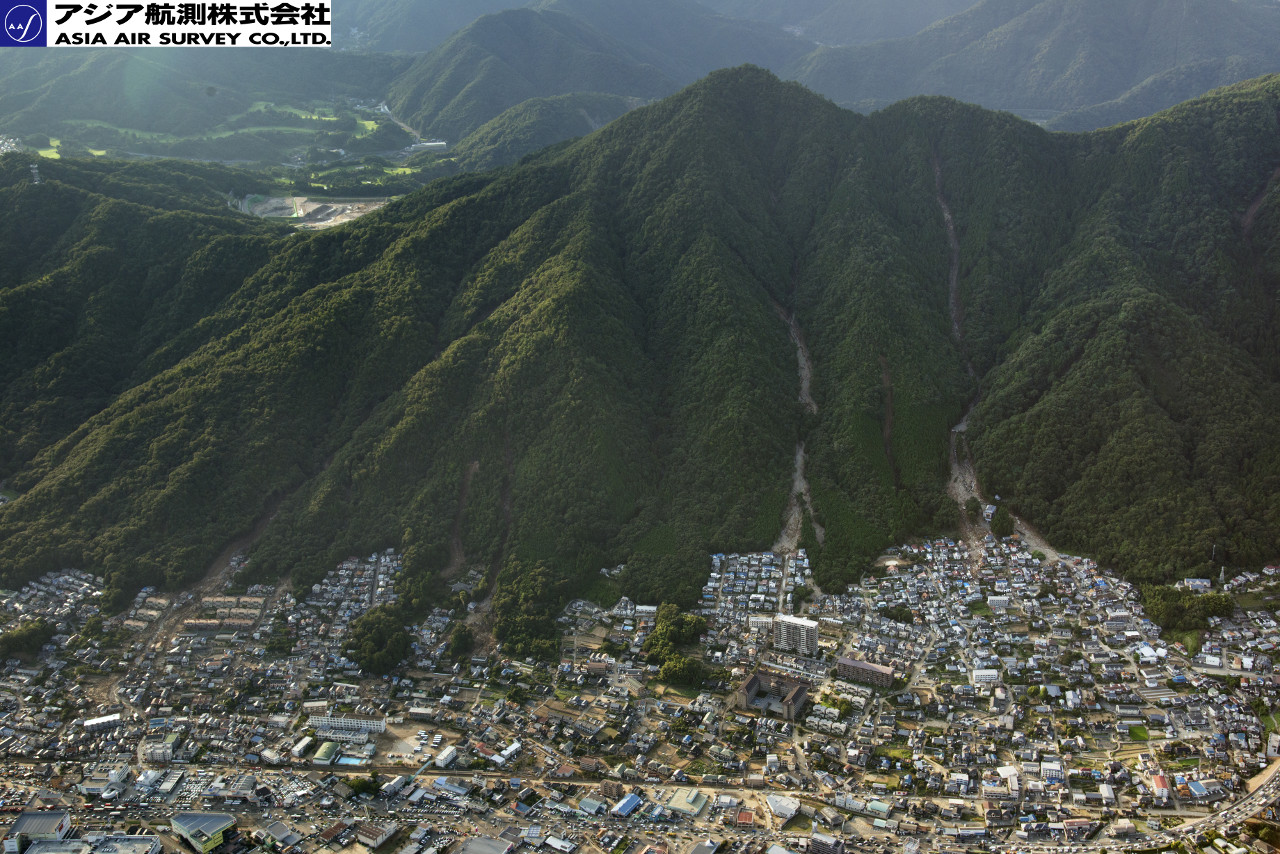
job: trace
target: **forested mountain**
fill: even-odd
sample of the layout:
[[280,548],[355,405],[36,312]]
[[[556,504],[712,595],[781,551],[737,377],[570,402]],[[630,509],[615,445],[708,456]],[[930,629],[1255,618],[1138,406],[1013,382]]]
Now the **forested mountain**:
[[[878,549],[911,533],[946,530],[959,514],[944,492],[950,430],[979,391],[968,432],[981,478],[1062,547],[1090,553],[1134,578],[1203,571],[1214,544],[1230,563],[1273,559],[1280,549],[1280,343],[1276,341],[1280,199],[1270,188],[1280,160],[1280,77],[1262,78],[1135,124],[1083,135],[1052,134],[1015,118],[931,96],[861,117],[750,66],[721,72],[586,136],[497,171],[442,180],[342,229],[287,236],[224,209],[216,192],[240,179],[234,171],[42,162],[38,186],[21,156],[0,160],[0,249],[23,261],[0,272],[1,474],[22,496],[0,508],[0,570],[5,585],[64,564],[106,572],[114,605],[140,584],[189,582],[233,539],[260,530],[251,558],[259,577],[286,573],[304,587],[344,555],[393,546],[405,549],[405,609],[442,602],[443,580],[471,566],[491,574],[495,633],[517,654],[550,652],[557,634],[552,617],[566,597],[624,591],[645,601],[694,601],[711,551],[769,547],[780,528],[801,441],[813,497],[802,526],[824,588],[854,581]],[[812,402],[802,402],[790,318],[812,354]],[[596,570],[626,562],[618,589]],[[955,223],[954,255],[943,209]]]
[[597,130],[628,111],[643,104],[642,99],[598,93],[575,93],[544,98],[531,98],[513,107],[481,126],[450,150],[459,170],[475,171],[512,163],[529,154],[553,144]]
[[507,110],[527,100],[580,92],[595,92],[647,99],[662,97],[679,87],[669,75],[634,56],[626,45],[583,22],[559,13],[522,8],[483,17],[435,50],[419,59],[391,85],[387,101],[395,113],[425,134],[456,142]]
[[333,36],[336,45],[342,48],[386,52],[422,53],[431,50],[484,15],[528,5],[520,0],[345,0],[335,13]]
[[[630,98],[651,99],[665,95],[715,69],[748,62],[783,69],[812,49],[812,45],[773,26],[717,16],[690,0],[544,0],[534,8],[514,9],[481,18],[411,66],[391,87],[388,102],[395,112],[425,134],[457,141],[525,100],[579,93],[603,93]],[[565,128],[556,141],[571,136]]]
[[[784,4],[769,0],[703,0],[702,6],[728,18],[767,23],[780,30],[786,28],[803,37],[831,45],[855,44],[910,36],[941,19],[960,12],[972,5],[976,0],[915,0],[907,4],[896,0],[793,0]],[[549,6],[541,0],[351,0],[345,0],[335,21],[334,36],[339,47],[378,51],[423,52],[436,47],[483,15],[526,6]]]
[[[536,146],[573,138],[629,106],[663,97],[716,69],[751,62],[853,109],[868,111],[918,94],[939,94],[1022,115],[1054,129],[1086,130],[1151,114],[1211,89],[1280,69],[1280,5],[1262,0],[990,0],[933,0],[905,5],[884,0],[807,0],[794,4],[716,0],[708,6],[689,0],[492,0],[478,5],[447,0],[354,0],[335,22],[335,40],[352,50],[278,52],[246,50],[0,51],[0,133],[31,139],[38,150],[47,137],[92,150],[270,163],[328,162],[332,157],[391,156],[412,141],[388,117],[372,109],[384,99],[398,119],[425,135],[456,145],[485,126],[485,157],[469,156],[430,173],[513,161]],[[574,98],[599,106],[610,96],[605,110],[571,108]]]
[[[840,104],[866,110],[917,94],[942,94],[1027,116],[1060,120],[1065,128],[1084,129],[1147,115],[1214,88],[1265,72],[1280,70],[1280,8],[1276,4],[1238,0],[1137,0],[1120,4],[1103,0],[985,0],[910,37],[868,45],[819,50],[786,73]],[[1090,109],[1105,103],[1108,108],[1094,113]]]
[[[845,106],[866,111],[918,94],[942,94],[1042,121],[1057,129],[1083,130],[1147,115],[1220,86],[1280,69],[1280,6],[1246,0],[1139,0],[1120,4],[1104,0],[983,0],[977,3],[926,4],[914,10],[933,25],[907,37],[841,47],[817,47],[814,41],[831,42],[818,27],[804,28],[804,38],[781,31],[776,14],[763,23],[722,16],[687,0],[605,2],[601,0],[543,0],[537,6],[484,17],[418,62],[392,85],[391,106],[418,129],[456,141],[525,99],[594,91],[644,99],[688,83],[715,68],[747,62],[765,66]],[[785,15],[904,20],[876,3],[814,3],[785,7]],[[752,4],[721,2],[717,7],[736,14],[765,15]],[[567,126],[558,138],[572,136]]]
[[1274,70],[1275,64],[1262,55],[1244,56],[1233,55],[1226,57],[1184,64],[1149,77],[1116,98],[1105,102],[1068,111],[1048,120],[1044,126],[1054,130],[1079,131],[1105,127],[1156,113],[1170,106],[1196,97],[1214,88],[1255,77]]

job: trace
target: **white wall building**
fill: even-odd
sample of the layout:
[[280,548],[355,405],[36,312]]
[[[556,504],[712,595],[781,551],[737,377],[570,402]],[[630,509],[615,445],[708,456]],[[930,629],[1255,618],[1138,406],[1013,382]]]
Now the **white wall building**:
[[801,655],[816,655],[818,648],[818,622],[790,615],[778,615],[774,620],[773,644],[776,648],[786,651],[794,651]]

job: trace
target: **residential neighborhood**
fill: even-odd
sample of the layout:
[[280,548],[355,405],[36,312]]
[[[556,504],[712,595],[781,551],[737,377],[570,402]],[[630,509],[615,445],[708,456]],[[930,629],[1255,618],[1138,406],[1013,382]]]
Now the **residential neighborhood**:
[[237,555],[214,586],[175,595],[144,588],[124,614],[103,617],[101,579],[76,569],[53,573],[0,597],[10,630],[44,620],[55,632],[36,655],[10,657],[0,668],[1,746],[7,769],[0,808],[15,814],[5,850],[41,854],[382,850],[403,854],[530,850],[630,852],[938,851],[1210,848],[1270,853],[1269,843],[1246,832],[1245,819],[1272,821],[1280,746],[1273,665],[1280,615],[1263,604],[1280,571],[1274,567],[1182,584],[1189,596],[1227,592],[1246,605],[1215,619],[1192,650],[1146,617],[1137,588],[1087,559],[1046,553],[987,533],[981,541],[935,540],[891,548],[859,584],[840,591],[818,591],[805,552],[710,555],[692,651],[706,668],[702,685],[666,684],[646,657],[646,640],[662,618],[658,603],[572,601],[560,619],[565,638],[560,662],[515,661],[495,652],[454,661],[447,655],[449,629],[469,611],[436,611],[414,628],[411,655],[395,676],[371,677],[343,654],[348,628],[363,612],[394,600],[403,557],[392,550],[344,560],[300,598],[275,585],[236,586],[247,560]]

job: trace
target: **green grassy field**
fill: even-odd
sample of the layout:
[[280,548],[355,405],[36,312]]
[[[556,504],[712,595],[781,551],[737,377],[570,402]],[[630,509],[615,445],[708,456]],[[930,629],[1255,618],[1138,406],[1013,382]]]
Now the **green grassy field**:
[[895,748],[881,747],[876,749],[876,755],[884,756],[901,761],[910,761],[911,757],[911,751],[907,748]]
[[1240,609],[1255,610],[1261,608],[1274,608],[1280,599],[1275,593],[1264,591],[1249,591],[1232,595]]
[[[221,156],[216,151],[226,148],[225,158],[233,160],[276,160],[299,154],[319,135],[331,131],[345,119],[352,139],[362,139],[375,135],[384,119],[364,118],[350,110],[310,104],[293,105],[258,101],[242,112],[226,116],[217,124],[192,133],[148,131],[94,119],[68,119],[59,124],[62,139],[53,139],[49,147],[39,150],[43,156],[55,158],[66,154],[59,149],[74,143],[86,146],[93,155],[102,156],[115,149],[183,158],[191,156],[194,150],[201,157]],[[301,119],[305,124],[281,124],[282,114]],[[409,171],[393,173],[398,176]]]
[[1202,640],[1202,633],[1197,630],[1191,630],[1189,631],[1168,631],[1164,633],[1164,638],[1171,642],[1181,642],[1187,650],[1189,655],[1194,655],[1199,652]]
[[271,109],[292,114],[305,119],[317,121],[337,121],[339,117],[305,110],[296,107],[275,105],[269,102],[255,102],[247,112],[234,118],[238,118],[253,112],[260,112]]

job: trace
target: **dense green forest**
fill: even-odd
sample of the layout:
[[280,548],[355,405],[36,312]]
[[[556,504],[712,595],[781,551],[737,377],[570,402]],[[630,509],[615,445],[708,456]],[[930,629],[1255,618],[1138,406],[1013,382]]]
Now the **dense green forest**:
[[1164,585],[1144,585],[1141,589],[1141,599],[1145,614],[1164,629],[1172,631],[1192,631],[1208,629],[1210,617],[1230,617],[1236,609],[1235,600],[1228,594],[1198,594],[1190,590]]
[[677,90],[679,83],[660,69],[639,59],[625,43],[573,17],[558,12],[518,9],[483,17],[435,50],[422,56],[391,84],[387,102],[398,115],[426,135],[456,142],[511,108],[528,100],[579,92],[601,92],[652,100]]
[[450,151],[452,163],[459,171],[476,171],[514,163],[526,155],[573,137],[584,136],[643,103],[642,99],[606,94],[581,92],[542,98],[531,98],[521,102],[478,128]]
[[18,655],[28,658],[33,657],[42,650],[43,646],[51,641],[56,632],[54,625],[43,619],[37,619],[23,624],[0,634],[0,656],[7,658]]
[[[718,72],[670,98],[630,111],[601,130],[496,171],[445,178],[347,226],[316,234],[289,233],[229,210],[225,194],[254,191],[254,176],[216,166],[41,159],[35,185],[26,155],[0,158],[0,315],[0,477],[22,496],[0,508],[0,581],[11,586],[53,567],[78,566],[107,576],[107,605],[120,606],[142,584],[184,585],[232,541],[252,537],[256,577],[287,576],[304,589],[346,555],[395,545],[406,553],[400,605],[362,621],[353,654],[398,657],[384,642],[426,606],[456,606],[444,582],[473,567],[487,575],[494,635],[515,655],[553,655],[562,603],[598,589],[686,607],[696,600],[712,552],[768,548],[780,532],[797,443],[804,441],[814,504],[803,531],[824,590],[855,581],[879,549],[906,536],[952,526],[961,512],[944,496],[949,431],[979,392],[968,433],[983,484],[1063,547],[1095,555],[1127,576],[1158,581],[1206,571],[1211,555],[1242,565],[1280,554],[1280,447],[1268,427],[1280,412],[1280,351],[1276,337],[1280,203],[1268,189],[1280,159],[1280,77],[1261,78],[1134,124],[1083,135],[1052,134],[1016,118],[933,96],[860,117],[753,66]],[[790,315],[808,340],[815,412],[801,406]],[[949,305],[950,246],[941,205],[952,211],[958,246],[959,339]],[[601,584],[598,568],[623,564],[617,588]]]

